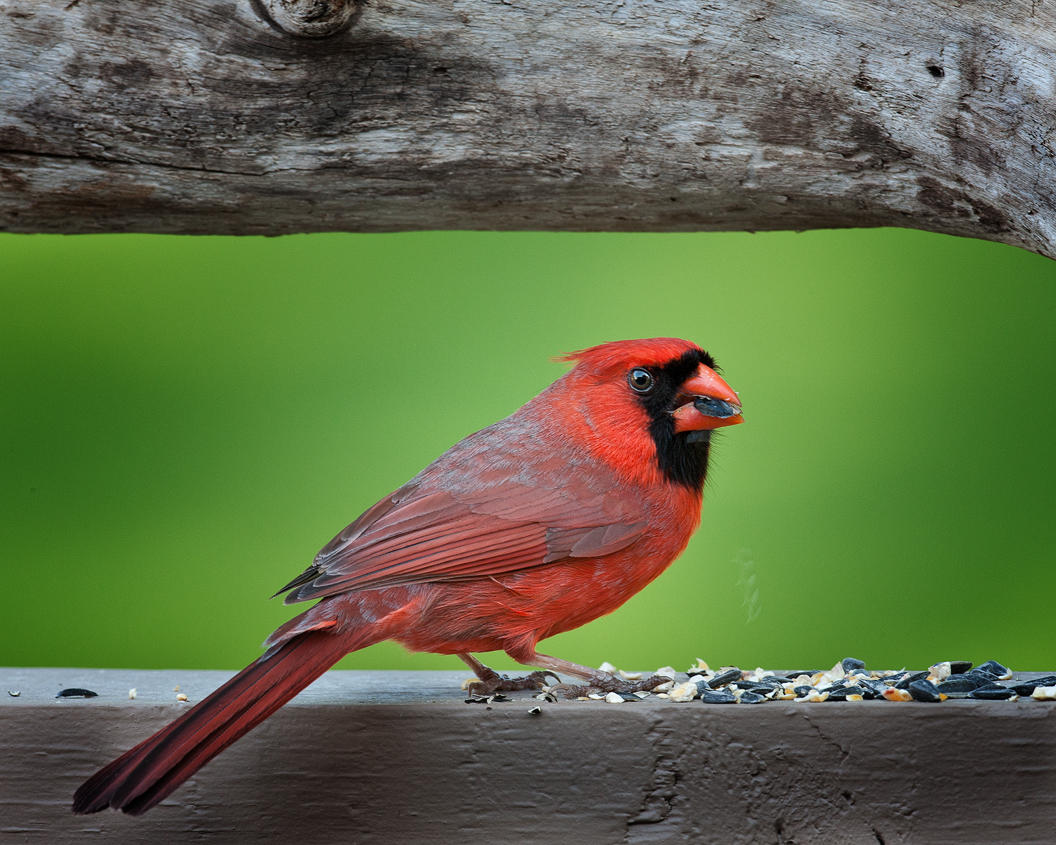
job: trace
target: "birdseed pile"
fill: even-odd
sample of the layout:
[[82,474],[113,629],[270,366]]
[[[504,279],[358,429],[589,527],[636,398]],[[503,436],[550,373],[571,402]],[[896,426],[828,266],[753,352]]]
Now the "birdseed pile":
[[[777,701],[809,702],[882,700],[896,702],[916,701],[937,703],[950,699],[1002,700],[1015,701],[1021,698],[1056,701],[1056,674],[1027,680],[1015,678],[1011,670],[993,660],[975,666],[969,661],[942,661],[924,670],[869,671],[863,661],[847,657],[827,671],[774,673],[758,668],[753,671],[744,671],[737,667],[723,667],[713,670],[702,660],[682,674],[666,666],[653,673],[673,679],[648,692],[592,694],[584,698],[618,703],[639,700],[652,696],[677,702],[700,701],[707,704],[755,704]],[[642,673],[625,673],[606,663],[600,669],[633,681],[643,677]],[[686,681],[678,681],[679,676],[689,676]],[[545,691],[537,697],[549,696]]]

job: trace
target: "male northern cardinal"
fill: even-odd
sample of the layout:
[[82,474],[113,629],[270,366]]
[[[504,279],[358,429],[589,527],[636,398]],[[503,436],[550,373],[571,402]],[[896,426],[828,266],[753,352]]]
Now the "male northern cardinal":
[[[90,777],[75,793],[73,811],[91,814],[108,806],[139,815],[158,803],[214,756],[269,716],[347,653],[390,638],[413,650],[458,655],[478,676],[477,691],[537,688],[556,670],[575,676],[603,692],[651,689],[667,679],[654,676],[634,684],[604,672],[535,652],[537,641],[581,625],[614,610],[663,571],[684,548],[698,522],[712,429],[741,422],[739,397],[714,370],[713,358],[693,344],[676,338],[611,342],[566,356],[577,365],[514,414],[462,440],[407,483],[369,509],[324,547],[309,567],[280,590],[287,603],[322,600],[278,629],[267,639],[265,654],[185,714]],[[501,677],[470,654],[500,649],[519,663],[545,669],[518,680]]]

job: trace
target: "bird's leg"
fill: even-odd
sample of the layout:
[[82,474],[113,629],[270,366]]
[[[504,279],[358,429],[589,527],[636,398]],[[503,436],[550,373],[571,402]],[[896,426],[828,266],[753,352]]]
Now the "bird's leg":
[[637,681],[630,681],[609,673],[536,652],[532,650],[515,653],[506,652],[514,659],[521,663],[537,666],[582,678],[587,681],[587,685],[576,685],[559,683],[548,690],[568,698],[575,698],[594,693],[632,693],[642,691],[650,691],[656,687],[673,679],[659,675],[653,675]]
[[548,683],[547,676],[551,676],[560,684],[560,678],[551,671],[536,671],[526,676],[512,679],[504,675],[500,675],[468,653],[459,653],[458,655],[471,669],[479,680],[467,682],[464,687],[470,695],[480,695],[487,696],[498,692],[543,689]]

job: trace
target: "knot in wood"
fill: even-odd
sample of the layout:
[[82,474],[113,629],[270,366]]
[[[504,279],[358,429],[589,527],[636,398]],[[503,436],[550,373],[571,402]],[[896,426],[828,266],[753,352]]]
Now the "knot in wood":
[[332,36],[346,29],[350,24],[357,10],[358,5],[356,0],[262,0],[262,6],[272,21],[285,32],[298,37],[321,38]]

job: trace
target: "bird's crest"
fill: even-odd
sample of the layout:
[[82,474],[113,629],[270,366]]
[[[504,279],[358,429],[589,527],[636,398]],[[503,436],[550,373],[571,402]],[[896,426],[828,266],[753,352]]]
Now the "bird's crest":
[[661,366],[677,359],[690,352],[703,353],[696,344],[677,338],[652,338],[609,342],[559,356],[556,360],[572,362],[596,371],[603,371],[608,369],[635,365],[650,366]]

